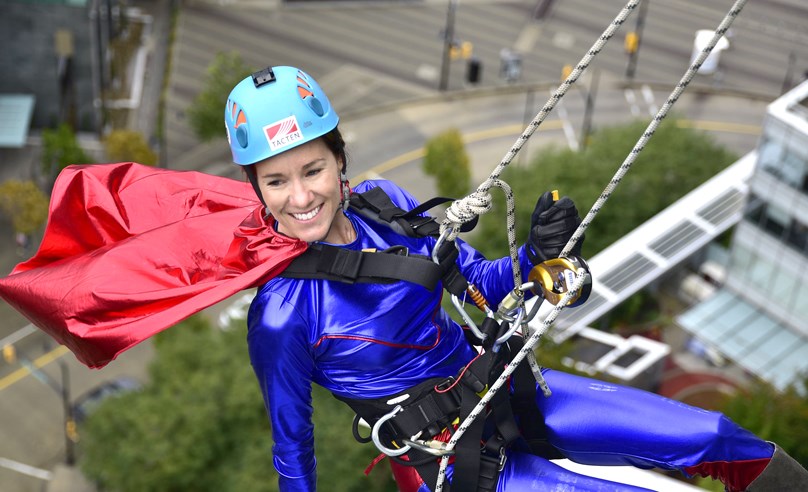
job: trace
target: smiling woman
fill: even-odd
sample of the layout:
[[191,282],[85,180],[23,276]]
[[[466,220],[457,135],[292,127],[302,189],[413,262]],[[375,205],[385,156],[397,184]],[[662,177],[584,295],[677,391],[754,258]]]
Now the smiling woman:
[[[488,260],[459,238],[448,248],[439,248],[437,237],[421,231],[438,228],[409,193],[387,180],[370,180],[348,188],[344,144],[337,127],[339,120],[323,90],[307,73],[292,67],[271,67],[241,81],[231,93],[224,113],[234,163],[243,167],[264,207],[262,217],[270,233],[304,241],[309,248],[299,259],[309,260],[310,270],[298,268],[298,260],[258,288],[247,317],[249,354],[272,426],[274,463],[282,491],[314,491],[317,485],[311,385],[323,386],[373,427],[370,440],[390,458],[399,491],[424,492],[436,488],[438,459],[455,428],[521,347],[520,337],[507,338],[509,323],[484,325],[481,354],[466,341],[470,336],[441,309],[442,286],[455,295],[462,295],[473,283],[475,296],[490,312],[515,289],[510,258]],[[721,478],[732,491],[746,490],[768,464],[785,461],[773,447],[718,414],[676,404],[653,394],[547,370],[543,373],[554,394],[549,399],[537,394],[534,376],[524,363],[514,374],[513,394],[490,400],[489,420],[465,428],[447,473],[453,490],[505,491],[547,490],[575,482],[575,491],[636,491],[645,489],[578,474],[557,466],[548,459],[564,456],[582,464],[656,467]],[[547,192],[540,197],[533,212],[528,243],[519,248],[517,260],[523,272],[558,256],[582,220],[569,197],[558,198]],[[404,276],[425,263],[443,269],[438,281],[425,284]],[[580,256],[580,241],[569,257]]]

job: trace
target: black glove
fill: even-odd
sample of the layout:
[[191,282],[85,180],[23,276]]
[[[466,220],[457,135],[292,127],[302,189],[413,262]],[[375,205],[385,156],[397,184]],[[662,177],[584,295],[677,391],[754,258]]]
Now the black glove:
[[[569,197],[565,196],[554,202],[551,192],[545,192],[538,200],[535,208],[531,217],[531,228],[529,236],[527,252],[534,266],[549,259],[558,258],[562,250],[578,227],[582,220],[579,215],[574,203]],[[583,235],[570,252],[570,256],[580,256],[584,238]]]

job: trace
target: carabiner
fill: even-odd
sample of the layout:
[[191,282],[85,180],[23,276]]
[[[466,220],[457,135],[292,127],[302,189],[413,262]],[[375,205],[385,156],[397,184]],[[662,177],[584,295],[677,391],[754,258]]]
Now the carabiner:
[[379,435],[380,429],[383,424],[394,417],[399,412],[403,409],[401,405],[397,405],[393,410],[379,419],[374,425],[371,432],[371,439],[375,446],[384,454],[390,456],[399,456],[408,452],[411,448],[408,444],[403,447],[398,449],[391,449],[382,444]]
[[405,439],[401,441],[410,447],[411,447],[428,454],[438,457],[442,457],[448,455],[454,455],[456,451],[447,449],[446,448],[447,443],[433,440],[425,441],[411,440]]
[[492,349],[494,353],[498,352],[499,347],[511,337],[521,325],[525,314],[525,310],[519,307],[517,313],[515,320],[511,322],[511,326],[508,331],[498,338],[494,344]]

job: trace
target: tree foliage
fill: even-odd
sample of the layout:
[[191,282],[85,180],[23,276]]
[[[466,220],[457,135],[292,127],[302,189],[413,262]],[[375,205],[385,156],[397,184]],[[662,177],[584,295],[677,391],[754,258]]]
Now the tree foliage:
[[53,129],[45,129],[42,133],[43,150],[42,159],[42,171],[44,175],[53,178],[63,169],[69,165],[76,164],[83,164],[92,163],[91,159],[79,145],[78,141],[74,132],[68,124],[64,123]]
[[207,141],[224,136],[224,111],[227,98],[234,86],[254,71],[244,62],[239,54],[235,52],[219,52],[207,69],[207,75],[203,89],[197,96],[188,112],[190,124],[196,136],[202,141]]
[[47,220],[49,201],[48,197],[31,181],[23,181],[12,179],[0,184],[0,210],[11,219],[14,232],[31,235],[44,225]]
[[766,440],[774,442],[804,466],[808,468],[808,395],[808,376],[804,376],[798,383],[792,385],[782,392],[778,391],[768,383],[759,380],[727,399],[722,406],[723,413],[740,425]]
[[[105,490],[122,492],[205,491],[277,492],[277,475],[272,465],[270,428],[259,389],[248,359],[244,331],[239,329],[223,331],[213,329],[204,317],[193,317],[155,337],[156,358],[149,369],[150,381],[141,391],[106,400],[88,419],[81,430],[81,465],[87,475]],[[318,476],[322,490],[369,492],[393,489],[389,474],[380,469],[368,478],[361,473],[375,454],[375,448],[360,445],[353,440],[350,429],[352,414],[346,406],[315,386],[315,441],[318,459]]]
[[104,145],[107,157],[112,162],[136,162],[145,165],[153,166],[157,164],[157,155],[149,146],[142,134],[138,132],[129,130],[114,130],[108,134],[104,141]]
[[471,187],[471,180],[470,159],[465,149],[461,133],[456,129],[451,129],[434,137],[427,142],[422,167],[424,172],[435,179],[439,195],[452,198],[461,198],[467,194]]
[[[734,161],[737,157],[699,131],[679,127],[673,118],[662,123],[610,198],[587,230],[583,250],[584,257],[592,256],[652,217]],[[605,128],[593,134],[589,144],[584,151],[574,151],[564,148],[548,147],[529,166],[508,168],[502,177],[512,188],[516,197],[516,225],[520,243],[524,241],[529,230],[530,216],[541,192],[557,188],[561,195],[568,195],[574,200],[582,217],[588,212],[645,129],[646,123],[638,121],[630,124]],[[481,218],[474,244],[489,257],[507,256],[506,232],[504,224],[505,208],[503,195],[494,191],[494,208]]]

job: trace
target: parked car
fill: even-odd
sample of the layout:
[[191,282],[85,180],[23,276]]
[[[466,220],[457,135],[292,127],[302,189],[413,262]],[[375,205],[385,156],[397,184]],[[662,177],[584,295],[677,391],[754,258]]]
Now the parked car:
[[73,418],[77,423],[81,423],[106,400],[111,397],[125,393],[139,390],[142,386],[140,382],[133,378],[125,376],[121,376],[104,382],[84,394],[75,400],[72,408]]

